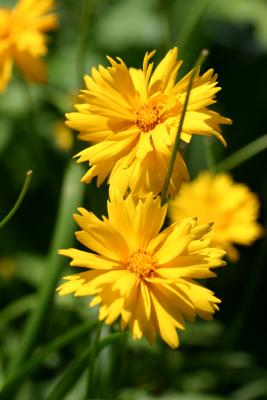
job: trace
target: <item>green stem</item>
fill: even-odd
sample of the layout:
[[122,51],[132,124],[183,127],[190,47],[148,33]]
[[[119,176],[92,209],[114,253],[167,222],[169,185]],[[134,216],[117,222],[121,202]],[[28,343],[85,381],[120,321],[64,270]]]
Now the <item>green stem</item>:
[[12,218],[20,206],[24,198],[29,187],[32,176],[32,172],[30,169],[26,174],[25,180],[21,191],[19,196],[15,204],[11,210],[7,215],[0,223],[0,229]]
[[199,1],[194,1],[193,5],[193,9],[189,13],[188,11],[187,17],[181,27],[177,38],[177,42],[180,43],[180,47],[183,49],[187,49],[192,37],[196,30],[196,28],[203,18],[211,0],[197,0]]
[[171,46],[171,32],[170,27],[171,25],[168,10],[168,5],[166,0],[159,0],[159,8],[161,19],[162,36],[161,39],[161,46],[160,46],[164,52],[168,51],[168,50]]
[[22,297],[8,305],[0,311],[0,329],[1,329],[11,321],[16,318],[29,311],[32,309],[35,303],[35,296],[31,295],[26,296]]
[[10,399],[15,390],[19,388],[20,384],[24,382],[33,372],[37,370],[47,356],[52,353],[78,340],[82,337],[86,335],[91,329],[97,325],[97,321],[88,321],[90,322],[83,323],[60,336],[48,344],[36,354],[28,361],[24,363],[20,369],[7,379],[0,393],[0,399]]
[[[233,349],[243,331],[244,325],[246,321],[247,316],[250,316],[251,312],[251,308],[256,297],[258,292],[260,283],[266,266],[267,250],[267,236],[266,234],[260,245],[259,251],[255,260],[253,264],[253,270],[252,270],[245,289],[243,299],[230,326],[227,330],[227,335],[225,336],[223,344],[225,348],[229,349]],[[267,228],[267,222],[266,224],[266,230]]]
[[163,187],[161,194],[161,202],[163,206],[168,200],[168,190],[173,169],[176,157],[180,142],[180,138],[183,126],[184,119],[186,114],[187,106],[189,101],[190,93],[192,88],[195,75],[198,67],[201,66],[208,54],[208,51],[204,49],[201,53],[197,60],[193,69],[190,77],[187,91],[185,101],[183,107],[175,140],[172,150],[168,167]]
[[36,174],[40,180],[45,179],[49,175],[49,180],[50,186],[54,175],[50,175],[48,169],[50,167],[47,163],[41,137],[39,134],[39,127],[38,122],[40,105],[36,97],[29,82],[27,82],[21,74],[21,83],[26,96],[26,100],[28,104],[28,113],[27,117],[25,121],[26,132],[27,138],[31,144],[30,149],[31,153],[32,161],[34,165],[34,169]]
[[37,299],[37,303],[35,308],[29,317],[22,335],[17,353],[15,354],[10,367],[10,372],[16,369],[19,365],[23,363],[31,353],[34,347],[50,306],[52,304],[58,279],[64,263],[63,259],[56,253],[59,248],[68,246],[71,242],[72,234],[75,226],[71,216],[82,201],[84,185],[80,185],[81,167],[71,161],[70,165],[67,168],[63,182],[59,208],[54,232],[47,260],[47,267],[42,285],[40,287]]
[[89,369],[88,382],[86,395],[85,400],[92,398],[93,398],[94,381],[95,369],[95,365],[97,350],[98,349],[101,332],[101,330],[103,325],[103,321],[100,321],[98,324],[97,330],[94,343],[92,347],[92,350],[90,354],[89,365]]
[[256,155],[267,148],[267,134],[264,135],[245,146],[228,157],[214,167],[215,172],[218,172],[223,171],[228,172],[230,171],[244,162],[248,160],[252,157]]
[[88,38],[90,24],[91,10],[91,0],[84,0],[81,19],[79,38],[78,37],[77,57],[76,61],[77,63],[76,67],[77,73],[77,81],[78,87],[80,87],[83,77],[83,75],[85,71],[85,66],[86,46]]
[[215,156],[213,151],[213,147],[212,140],[210,140],[210,138],[204,136],[203,138],[203,142],[205,154],[206,166],[208,170],[212,171],[214,170],[215,162]]
[[110,396],[112,400],[116,400],[118,397],[118,392],[121,386],[121,383],[123,379],[127,364],[127,335],[123,335],[120,340],[113,348],[115,352],[112,365],[111,364],[113,374],[111,373],[112,382],[111,380],[110,382],[112,383],[112,387],[113,391],[111,396]]
[[[60,400],[64,399],[66,395],[73,387],[77,382],[88,365],[88,359],[90,356],[90,354],[93,350],[93,346],[89,346],[88,348],[84,350],[82,354],[71,364],[64,375],[52,391],[48,396],[46,400]],[[100,341],[96,350],[97,354],[105,347],[117,340],[126,333],[124,332],[122,333],[115,333],[110,335],[106,337]]]

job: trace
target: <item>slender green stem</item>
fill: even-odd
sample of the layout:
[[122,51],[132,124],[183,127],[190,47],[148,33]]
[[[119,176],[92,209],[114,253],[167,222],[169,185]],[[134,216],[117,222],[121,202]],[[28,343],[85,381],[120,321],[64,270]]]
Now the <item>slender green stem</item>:
[[184,120],[189,100],[190,94],[192,88],[195,75],[197,70],[199,66],[201,66],[208,54],[208,52],[205,48],[201,53],[197,60],[193,69],[190,77],[187,91],[181,115],[177,132],[174,144],[172,150],[168,167],[163,187],[161,194],[161,202],[163,206],[166,203],[168,198],[168,190],[173,169],[178,149],[179,149],[180,139],[181,134]]
[[47,261],[47,267],[43,281],[38,293],[37,303],[35,308],[28,319],[20,341],[18,350],[11,363],[10,372],[14,370],[25,361],[32,351],[38,338],[38,336],[54,297],[55,289],[61,270],[64,264],[64,260],[56,253],[59,248],[67,246],[71,243],[72,233],[74,229],[74,222],[71,217],[73,213],[82,201],[84,185],[80,185],[81,167],[71,161],[66,171],[63,183],[58,214]]
[[213,150],[212,142],[210,139],[210,138],[204,136],[203,138],[203,142],[205,153],[206,166],[208,170],[212,171],[214,170],[215,162],[215,158]]
[[215,166],[214,169],[216,172],[225,171],[227,172],[230,171],[241,164],[265,149],[267,149],[267,133],[259,138],[250,143],[234,153]]
[[31,295],[26,295],[28,296],[21,297],[17,300],[8,305],[0,311],[0,329],[1,329],[11,321],[16,318],[29,311],[32,309],[35,303],[35,296]]
[[91,13],[92,9],[91,4],[91,0],[84,0],[81,18],[80,29],[78,40],[77,52],[77,56],[76,60],[77,64],[76,68],[77,72],[77,81],[78,87],[80,86],[83,78],[83,75],[85,71],[85,66],[86,48],[88,37],[90,25]]
[[30,360],[26,362],[11,376],[7,380],[4,385],[0,394],[0,399],[10,398],[12,393],[26,380],[33,372],[37,370],[47,356],[52,353],[62,348],[63,348],[84,336],[93,328],[97,325],[97,321],[88,321],[90,322],[83,323],[70,330],[52,341],[35,354]]
[[113,348],[115,352],[113,359],[111,375],[112,381],[111,379],[112,385],[112,392],[111,396],[110,396],[112,400],[116,400],[118,396],[118,392],[121,386],[121,383],[123,379],[127,363],[127,335],[123,335],[120,340]]
[[[80,356],[76,359],[74,361],[67,370],[66,372],[48,396],[46,400],[60,400],[64,399],[66,395],[73,387],[81,376],[88,365],[88,359],[90,356],[90,354],[93,350],[93,346],[90,345],[87,349],[84,350]],[[96,350],[97,354],[105,347],[111,344],[123,336],[126,332],[120,333],[115,333],[110,335],[106,337],[100,341]]]
[[162,33],[161,42],[161,46],[160,46],[164,52],[168,50],[171,46],[171,22],[169,16],[169,8],[166,0],[159,0],[159,8],[161,19],[161,25]]
[[30,169],[26,174],[25,180],[21,191],[19,196],[15,204],[11,210],[7,215],[0,223],[0,229],[12,218],[20,206],[26,194],[29,187],[32,176],[32,172]]
[[100,338],[102,326],[103,326],[103,320],[98,323],[97,331],[95,337],[94,343],[92,347],[92,350],[90,354],[89,365],[89,369],[87,390],[85,400],[92,398],[93,398],[94,382],[95,368],[96,356]]
[[187,12],[187,17],[182,25],[177,38],[177,42],[180,43],[180,47],[183,49],[187,49],[192,37],[195,32],[198,25],[201,21],[202,20],[209,5],[211,1],[212,0],[198,0],[191,3],[193,4],[193,8],[192,12]]
[[54,175],[50,175],[48,168],[51,167],[47,164],[41,137],[39,133],[39,127],[38,122],[40,106],[38,100],[35,96],[30,83],[26,81],[24,77],[21,74],[21,83],[26,96],[25,100],[28,104],[27,103],[28,108],[27,117],[25,121],[26,132],[27,138],[31,144],[31,153],[32,161],[34,165],[34,169],[36,174],[40,180],[44,179],[49,175],[49,184],[51,185]]
[[[253,264],[253,268],[244,291],[244,295],[243,299],[229,328],[223,342],[223,346],[228,349],[232,349],[237,342],[243,330],[246,318],[250,316],[252,306],[258,291],[261,280],[266,266],[267,250],[267,236],[266,234],[260,245],[260,247],[254,263]],[[266,228],[267,230],[267,222],[266,224]]]

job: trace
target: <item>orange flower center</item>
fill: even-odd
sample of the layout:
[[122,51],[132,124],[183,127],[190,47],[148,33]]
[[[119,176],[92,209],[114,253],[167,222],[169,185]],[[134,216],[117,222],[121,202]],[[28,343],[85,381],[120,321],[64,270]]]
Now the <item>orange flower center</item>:
[[136,118],[135,123],[143,132],[147,132],[153,129],[156,125],[160,123],[160,117],[158,108],[154,105],[150,105],[144,104],[136,113]]
[[132,254],[127,261],[128,265],[127,264],[127,268],[130,272],[134,273],[142,279],[145,278],[151,278],[154,274],[154,273],[156,266],[151,254],[150,254],[145,251],[141,250],[138,251],[133,253]]

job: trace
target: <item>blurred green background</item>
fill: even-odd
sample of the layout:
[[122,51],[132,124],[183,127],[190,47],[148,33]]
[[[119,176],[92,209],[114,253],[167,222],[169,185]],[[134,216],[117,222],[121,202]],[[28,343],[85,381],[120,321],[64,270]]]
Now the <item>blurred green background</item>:
[[[210,138],[208,146],[217,163],[250,142],[267,133],[266,113],[267,65],[267,0],[73,0],[56,0],[56,6],[60,21],[59,29],[49,35],[49,52],[47,58],[49,77],[48,86],[26,85],[16,72],[5,93],[0,95],[0,207],[2,219],[14,204],[23,182],[26,170],[33,169],[33,178],[24,202],[15,216],[0,232],[0,385],[3,381],[8,363],[16,354],[27,315],[35,306],[37,289],[47,277],[46,260],[50,247],[56,220],[63,177],[67,164],[76,162],[70,158],[85,144],[75,142],[72,148],[65,149],[57,142],[71,143],[75,135],[64,131],[64,113],[72,110],[78,90],[82,88],[82,75],[98,64],[108,65],[104,55],[121,56],[128,66],[140,67],[146,50],[157,49],[156,59],[160,60],[168,48],[178,46],[184,61],[183,74],[192,66],[202,48],[209,48],[210,54],[202,70],[213,67],[217,73],[222,90],[218,95],[218,103],[214,108],[233,120],[233,125],[222,130],[228,145],[226,149]],[[138,342],[128,341],[126,359],[120,378],[116,372],[124,357],[119,344],[104,350],[99,358],[97,373],[96,398],[151,399],[214,400],[218,399],[255,400],[267,399],[267,354],[265,321],[267,300],[266,281],[266,238],[247,248],[241,247],[241,261],[220,270],[218,277],[206,283],[223,301],[214,321],[210,322],[195,321],[181,336],[181,346],[175,352],[159,341],[152,347],[142,340]],[[15,397],[19,400],[45,400],[68,366],[83,350],[88,343],[88,334],[61,350],[51,353],[21,386]],[[38,338],[37,348],[41,348],[59,335],[96,315],[86,307],[86,301],[69,297],[56,298]],[[263,225],[266,218],[267,191],[266,150],[230,171],[236,181],[245,183],[258,194],[262,205],[260,221]],[[207,167],[206,157],[207,144],[203,138],[194,138],[187,150],[186,157],[192,179],[201,170]],[[86,187],[82,184],[84,192],[83,205],[98,215],[105,213],[107,191],[104,186],[98,189],[93,185]],[[64,398],[71,400],[81,399],[84,392],[84,373]],[[71,273],[67,260],[62,260],[62,275]],[[81,31],[85,39],[85,51],[80,51],[83,42]],[[75,228],[73,223],[71,235]]]

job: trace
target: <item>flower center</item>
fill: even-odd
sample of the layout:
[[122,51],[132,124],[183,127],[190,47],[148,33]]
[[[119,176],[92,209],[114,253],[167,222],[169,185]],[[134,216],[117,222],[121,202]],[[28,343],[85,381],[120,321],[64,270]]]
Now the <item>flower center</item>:
[[134,273],[142,279],[145,278],[151,278],[154,274],[154,273],[156,266],[151,254],[150,254],[145,251],[141,250],[138,251],[133,253],[132,254],[127,261],[127,268],[130,272]]
[[155,105],[150,105],[144,104],[136,113],[136,118],[135,123],[142,131],[147,132],[153,129],[156,125],[160,123],[160,118],[159,111]]

